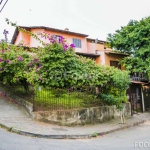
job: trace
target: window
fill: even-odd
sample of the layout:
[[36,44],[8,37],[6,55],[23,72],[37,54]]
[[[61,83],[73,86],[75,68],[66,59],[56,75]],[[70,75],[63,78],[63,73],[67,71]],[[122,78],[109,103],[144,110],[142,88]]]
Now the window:
[[81,48],[81,41],[82,40],[78,39],[73,38],[73,43],[77,48]]
[[59,41],[60,36],[58,35],[52,35],[53,38],[57,41]]
[[110,61],[110,66],[115,66],[113,67],[117,68],[121,70],[121,65],[117,62],[119,61]]

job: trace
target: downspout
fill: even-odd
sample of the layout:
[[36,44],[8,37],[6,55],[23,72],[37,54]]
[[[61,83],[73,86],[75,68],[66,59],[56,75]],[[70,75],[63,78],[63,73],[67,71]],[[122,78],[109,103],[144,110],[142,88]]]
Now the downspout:
[[143,112],[145,112],[145,109],[144,98],[142,87],[141,88],[141,92],[142,102]]

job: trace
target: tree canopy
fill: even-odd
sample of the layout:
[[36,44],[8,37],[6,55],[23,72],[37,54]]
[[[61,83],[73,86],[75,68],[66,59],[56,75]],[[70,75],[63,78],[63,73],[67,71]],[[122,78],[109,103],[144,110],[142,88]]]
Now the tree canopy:
[[129,54],[129,57],[124,58],[121,62],[125,65],[126,68],[132,72],[138,72],[147,73],[150,77],[150,17],[143,18],[143,19],[139,21],[134,20],[130,20],[127,26],[121,27],[121,29],[120,30],[116,30],[115,33],[112,34],[108,34],[108,38],[109,46],[115,50],[121,52]]

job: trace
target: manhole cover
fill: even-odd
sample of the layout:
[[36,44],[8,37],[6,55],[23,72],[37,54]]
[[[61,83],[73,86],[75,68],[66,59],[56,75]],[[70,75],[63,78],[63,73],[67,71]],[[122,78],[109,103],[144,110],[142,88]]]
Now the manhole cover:
[[61,128],[52,128],[53,130],[62,131],[69,131],[67,129]]

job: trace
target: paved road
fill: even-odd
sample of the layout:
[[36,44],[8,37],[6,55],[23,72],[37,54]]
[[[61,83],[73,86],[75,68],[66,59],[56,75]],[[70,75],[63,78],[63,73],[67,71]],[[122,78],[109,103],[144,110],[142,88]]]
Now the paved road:
[[[132,150],[137,149],[142,150],[140,149],[149,150],[148,145],[150,142],[150,122],[148,122],[143,124],[136,127],[131,128],[116,132],[105,136],[92,139],[84,140],[53,140],[49,139],[35,138],[19,135],[12,133],[8,132],[0,127],[0,150],[121,150]],[[142,142],[146,143],[145,148],[139,148],[142,147]],[[141,142],[141,145],[140,143],[136,143],[136,146],[135,143],[136,142]]]

